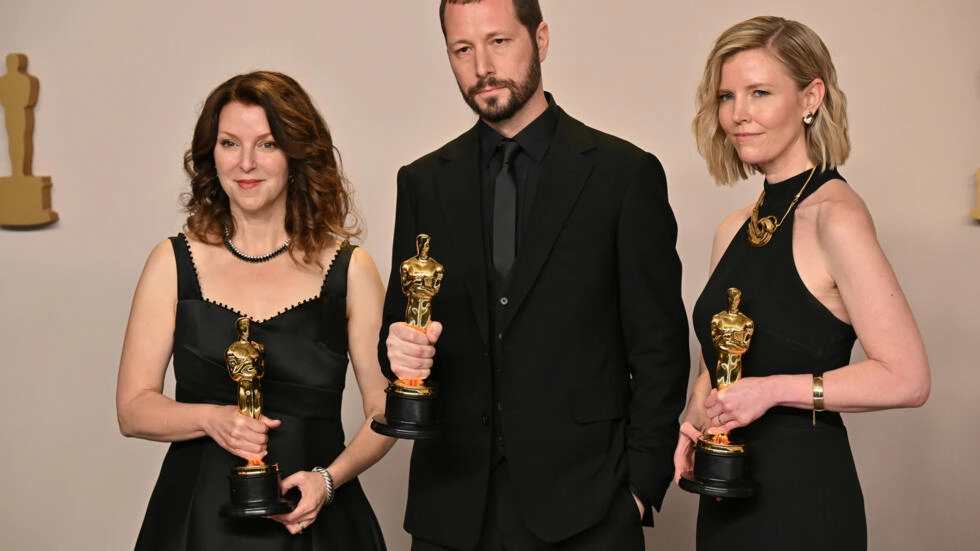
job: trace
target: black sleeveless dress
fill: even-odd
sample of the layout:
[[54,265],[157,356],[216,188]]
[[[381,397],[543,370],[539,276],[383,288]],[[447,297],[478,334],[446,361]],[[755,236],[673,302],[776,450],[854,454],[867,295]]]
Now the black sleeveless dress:
[[[347,367],[346,305],[347,271],[354,246],[343,244],[326,275],[319,296],[283,311],[270,319],[252,324],[251,339],[266,346],[266,371],[262,383],[265,415],[283,422],[271,431],[265,463],[278,463],[283,478],[299,470],[328,465],[343,451],[345,439],[341,421],[341,403]],[[316,521],[301,534],[291,535],[282,524],[267,519],[229,520],[218,515],[219,506],[229,501],[228,475],[231,468],[246,462],[223,449],[208,437],[173,443],[166,454],[135,548],[139,550],[263,550],[384,550],[385,546],[378,522],[356,478],[337,489],[334,503],[322,508]],[[240,314],[224,306],[204,300],[185,236],[171,237],[178,272],[178,295],[173,357],[177,402],[237,405],[237,385],[229,378],[224,359],[226,347],[237,339],[236,321]],[[285,496],[295,502],[300,498],[295,490]]]
[[[777,406],[749,425],[732,432],[746,443],[749,474],[762,488],[754,498],[717,500],[712,497],[701,497],[697,529],[697,550],[743,550],[846,551],[867,549],[866,524],[863,497],[842,418],[837,412],[819,412],[814,427],[811,411]],[[742,291],[740,310],[755,321],[755,332],[749,349],[742,358],[743,377],[762,377],[777,374],[819,374],[850,363],[850,356],[856,337],[853,327],[840,321],[809,292],[798,275],[793,256],[792,239],[795,211],[789,215],[767,245],[757,249],[747,242],[747,223],[738,231],[708,281],[694,308],[693,323],[710,374],[714,370],[717,356],[710,339],[710,317],[727,309],[727,289],[734,286]],[[776,185],[765,183],[765,200],[759,216],[773,215],[779,221],[809,175],[810,170]],[[800,199],[800,203],[829,180],[842,178],[833,169],[815,174]]]

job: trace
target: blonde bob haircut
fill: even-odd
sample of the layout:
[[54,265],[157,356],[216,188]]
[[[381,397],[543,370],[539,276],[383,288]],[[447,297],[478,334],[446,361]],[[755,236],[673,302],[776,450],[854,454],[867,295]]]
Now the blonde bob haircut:
[[764,48],[780,61],[801,91],[817,77],[824,82],[825,94],[810,126],[804,126],[809,160],[820,165],[821,171],[843,165],[850,152],[846,111],[846,97],[838,85],[836,70],[827,47],[813,30],[799,22],[773,16],[759,16],[734,25],[719,36],[708,58],[702,79],[697,89],[696,102],[697,111],[692,126],[700,154],[705,158],[709,172],[719,185],[730,185],[760,170],[758,166],[742,162],[734,148],[727,140],[718,118],[718,93],[722,65],[738,52],[759,48]]

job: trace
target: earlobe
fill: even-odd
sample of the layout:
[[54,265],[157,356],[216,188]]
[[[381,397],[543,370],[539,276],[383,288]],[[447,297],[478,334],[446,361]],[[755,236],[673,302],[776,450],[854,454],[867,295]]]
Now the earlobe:
[[537,43],[539,55],[539,61],[543,61],[546,59],[550,40],[549,26],[543,20],[539,25],[535,35],[535,39]]

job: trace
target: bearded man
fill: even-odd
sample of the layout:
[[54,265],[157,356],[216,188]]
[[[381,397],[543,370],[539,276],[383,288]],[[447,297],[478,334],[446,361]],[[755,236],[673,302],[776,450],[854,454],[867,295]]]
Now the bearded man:
[[[687,321],[681,297],[681,264],[675,249],[677,226],[668,201],[665,173],[657,158],[625,141],[585,126],[565,113],[543,88],[541,66],[549,50],[549,30],[536,0],[442,0],[440,13],[449,61],[464,99],[480,118],[476,125],[453,141],[400,169],[392,259],[379,356],[388,379],[434,378],[438,382],[442,424],[439,438],[414,442],[405,525],[415,551],[529,549],[598,550],[643,550],[642,521],[649,525],[673,477],[672,459],[690,366]],[[431,235],[433,252],[445,267],[445,280],[432,306],[432,322],[424,333],[403,323],[405,304],[397,267],[414,253],[419,233]]]

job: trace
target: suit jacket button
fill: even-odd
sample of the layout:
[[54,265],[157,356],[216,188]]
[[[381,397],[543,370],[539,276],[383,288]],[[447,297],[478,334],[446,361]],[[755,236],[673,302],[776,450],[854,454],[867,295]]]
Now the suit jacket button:
[[505,306],[507,306],[509,302],[509,299],[506,297],[501,297],[499,300],[500,305]]

